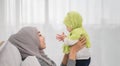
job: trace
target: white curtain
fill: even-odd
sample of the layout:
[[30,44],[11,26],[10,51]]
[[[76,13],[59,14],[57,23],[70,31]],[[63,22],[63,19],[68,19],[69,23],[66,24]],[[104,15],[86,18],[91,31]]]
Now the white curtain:
[[[68,11],[74,10],[80,12],[80,13],[83,17],[83,24],[100,24],[101,22],[101,0],[98,1],[94,0],[91,1],[87,0],[74,0],[76,1],[70,0],[4,0],[4,1],[3,3],[5,4],[2,6],[6,9],[4,9],[5,21],[8,28],[8,26],[12,28],[14,29],[12,30],[15,30],[24,26],[29,25],[33,25],[38,26],[44,24],[51,24],[53,28],[57,29],[62,29],[63,25],[63,21],[64,17]],[[14,27],[15,25],[16,29]],[[13,31],[12,31],[10,32],[15,32]],[[57,28],[56,27],[57,25]]]
[[[72,1],[74,0],[4,0],[5,15],[5,19],[8,19],[5,21],[8,27],[8,25],[12,27],[14,26],[18,28],[17,29],[24,26],[28,25],[32,25],[39,26],[41,24],[51,24],[53,28],[57,29],[62,29],[63,25],[63,21],[64,17],[65,16],[67,12],[72,10],[77,11],[82,15],[83,19],[83,24],[101,24],[101,16],[102,12],[101,7],[101,0],[98,1],[94,0],[91,1],[87,0],[78,0]],[[16,30],[15,28],[14,30]],[[13,30],[12,32],[14,32]],[[57,25],[57,28],[56,27]]]
[[[109,27],[111,27],[110,26],[114,28],[114,25],[116,28],[116,25],[120,25],[119,13],[120,9],[118,6],[120,1],[118,0],[112,1],[114,0],[0,0],[0,40],[6,40],[8,39],[10,35],[16,32],[21,28],[25,26],[34,26],[38,28],[44,35],[46,37],[46,41],[47,47],[46,51],[48,55],[49,56],[56,62],[58,66],[61,62],[62,58],[62,51],[61,46],[62,48],[62,41],[61,43],[56,40],[54,36],[58,33],[64,32],[63,31],[67,33],[67,32],[64,25],[63,24],[63,20],[66,13],[72,10],[77,11],[82,15],[83,19],[83,24],[90,35],[92,43],[91,53],[92,55],[92,59],[91,66],[106,66],[106,65],[110,66],[108,62],[112,62],[111,61],[107,59],[110,58],[106,56],[109,55],[104,53],[107,52],[105,49],[107,45],[106,44],[104,48],[105,39],[106,40],[106,43],[110,41],[106,39],[110,39],[105,36],[109,37],[109,33],[103,34],[108,30],[104,28]],[[110,32],[112,32],[113,31],[109,32],[111,33],[110,35],[115,34]],[[118,35],[117,33],[116,35]],[[104,36],[104,38],[102,37]],[[104,61],[108,61],[106,62]],[[112,63],[111,65],[112,66]]]
[[20,22],[21,24],[19,25],[28,24],[41,24],[45,23],[45,0],[20,0],[20,5],[16,5],[19,6],[20,6],[20,13],[19,11],[20,15],[19,13],[20,17]]
[[[41,30],[43,30],[43,28],[45,25],[50,24],[54,29],[59,30],[64,28],[63,22],[64,16],[65,16],[67,12],[72,10],[77,11],[82,15],[83,19],[83,24],[86,25],[92,25],[96,26],[104,24],[119,24],[119,15],[117,15],[119,8],[116,10],[114,9],[115,5],[111,6],[112,1],[104,0],[106,1],[100,0],[82,0],[49,0],[1,0],[1,24],[2,26],[2,21],[5,26],[6,29],[10,27],[11,27],[12,31],[8,29],[9,30],[5,30],[8,31],[10,35],[11,34],[20,28],[24,26],[30,25],[40,27],[38,28],[42,28]],[[109,7],[110,6],[112,7]]]

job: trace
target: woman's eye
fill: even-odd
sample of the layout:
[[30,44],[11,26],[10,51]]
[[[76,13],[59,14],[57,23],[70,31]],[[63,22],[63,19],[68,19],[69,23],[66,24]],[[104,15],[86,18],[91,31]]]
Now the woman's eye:
[[41,34],[38,36],[43,36]]

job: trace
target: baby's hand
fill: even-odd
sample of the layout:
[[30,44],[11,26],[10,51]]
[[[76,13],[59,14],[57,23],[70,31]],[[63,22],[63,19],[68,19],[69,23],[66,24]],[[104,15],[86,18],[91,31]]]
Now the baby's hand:
[[64,33],[64,32],[60,35],[61,34],[57,34],[56,39],[59,41],[64,41],[64,39],[66,36]]

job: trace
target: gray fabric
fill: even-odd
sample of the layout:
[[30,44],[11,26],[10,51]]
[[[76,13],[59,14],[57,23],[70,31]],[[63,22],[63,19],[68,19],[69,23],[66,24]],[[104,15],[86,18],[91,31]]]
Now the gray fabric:
[[9,38],[9,41],[16,46],[19,50],[22,56],[22,59],[24,59],[28,56],[35,56],[40,59],[42,60],[49,65],[52,66],[54,65],[45,54],[43,50],[40,48],[40,44],[38,36],[38,30],[34,27],[25,27],[23,28],[17,33],[13,35]]
[[44,62],[40,59],[37,58],[39,62],[41,65],[42,66],[50,66]]
[[[76,65],[76,61],[69,59],[67,65],[68,66],[75,66]],[[62,64],[59,66],[67,66],[63,64]]]
[[76,65],[76,61],[69,59],[67,65],[68,66],[75,66]]
[[41,64],[40,64],[35,56],[28,56],[21,64],[21,66],[41,66]]
[[67,66],[61,63],[61,65],[59,66]]
[[[42,66],[50,66],[41,60],[41,59],[37,58],[41,65]],[[48,58],[49,62],[50,60],[53,65],[51,66],[56,66],[55,62],[53,62],[53,61],[49,59]]]

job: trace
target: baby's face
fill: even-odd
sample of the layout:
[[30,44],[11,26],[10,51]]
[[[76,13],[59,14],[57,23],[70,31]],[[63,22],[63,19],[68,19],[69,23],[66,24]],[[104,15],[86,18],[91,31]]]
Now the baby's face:
[[72,28],[67,26],[66,27],[69,32],[73,31],[72,30]]

